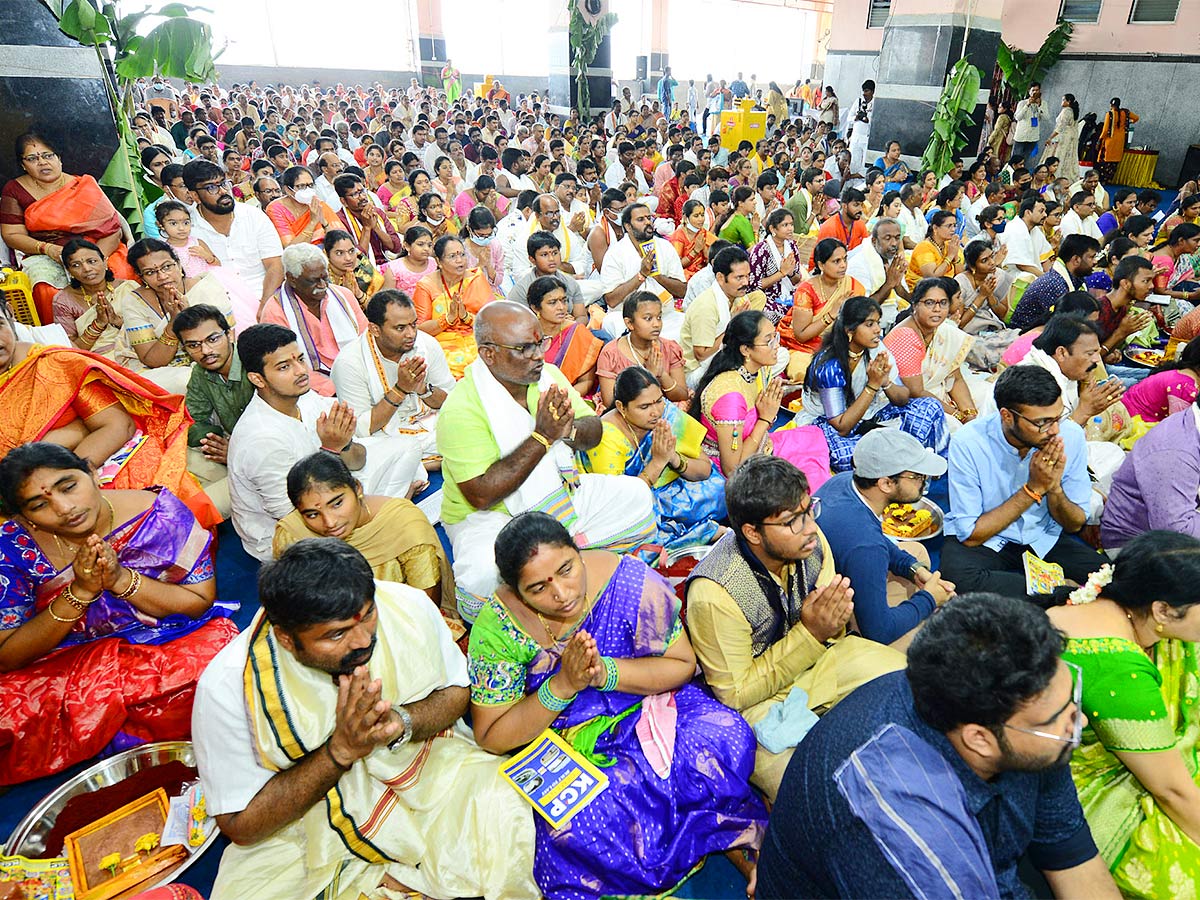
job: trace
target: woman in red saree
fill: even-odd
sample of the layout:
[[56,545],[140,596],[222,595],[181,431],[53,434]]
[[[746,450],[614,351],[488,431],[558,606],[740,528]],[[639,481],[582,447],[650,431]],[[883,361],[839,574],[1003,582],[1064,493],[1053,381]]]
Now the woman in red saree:
[[217,601],[210,535],[170,491],[102,491],[86,460],[58,445],[43,442],[21,446],[0,459],[0,510],[9,518],[0,525],[0,784],[16,783],[51,774],[94,756],[106,747],[116,751],[147,741],[182,739],[189,735],[191,708],[197,679],[218,651],[238,634],[230,618],[238,604]]
[[170,394],[148,380],[96,354],[71,348],[17,342],[10,310],[0,304],[0,454],[27,442],[46,441],[69,448],[92,464],[105,487],[115,489],[140,489],[155,485],[165,486],[189,506],[204,527],[214,527],[222,518],[186,467],[187,429],[192,423],[182,396]]
[[575,322],[571,315],[571,305],[563,285],[556,276],[541,276],[531,283],[527,292],[527,303],[538,319],[548,345],[545,351],[545,361],[557,367],[581,396],[588,397],[596,388],[596,364],[604,344],[590,332],[586,324]]
[[132,279],[134,275],[125,258],[126,248],[121,241],[121,218],[91,175],[72,176],[63,172],[60,156],[47,139],[34,132],[27,132],[16,139],[14,151],[25,173],[7,182],[0,194],[0,236],[8,246],[24,255],[21,266],[34,286],[34,298],[41,323],[53,322],[53,296],[70,281],[61,261],[62,249],[71,238],[82,237],[98,245],[107,258],[109,268],[117,279]]

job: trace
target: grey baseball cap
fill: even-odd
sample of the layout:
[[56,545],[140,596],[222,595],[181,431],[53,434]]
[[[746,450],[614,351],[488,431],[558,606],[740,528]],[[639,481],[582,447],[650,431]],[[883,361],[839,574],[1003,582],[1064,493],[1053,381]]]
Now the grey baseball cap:
[[911,435],[896,428],[884,427],[870,431],[859,440],[853,452],[853,471],[855,475],[867,478],[888,477],[907,471],[939,478],[947,472],[947,462]]

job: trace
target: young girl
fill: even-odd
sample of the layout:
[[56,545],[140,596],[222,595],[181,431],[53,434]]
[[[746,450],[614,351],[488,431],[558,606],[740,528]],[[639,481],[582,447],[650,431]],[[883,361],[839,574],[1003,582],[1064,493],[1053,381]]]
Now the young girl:
[[155,216],[161,234],[168,244],[176,249],[187,277],[198,277],[213,268],[218,267],[222,264],[204,241],[191,235],[192,228],[191,217],[187,207],[177,201],[162,201],[155,206]]

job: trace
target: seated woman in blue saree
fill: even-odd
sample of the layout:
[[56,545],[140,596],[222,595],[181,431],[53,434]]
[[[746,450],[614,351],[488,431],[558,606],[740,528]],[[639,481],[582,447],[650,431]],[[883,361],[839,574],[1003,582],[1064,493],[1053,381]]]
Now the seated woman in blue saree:
[[565,527],[545,513],[529,512],[513,518],[496,537],[495,554],[503,585],[485,604],[472,629],[469,655],[473,728],[478,744],[493,753],[507,753],[530,743],[550,727],[607,774],[609,786],[558,830],[538,816],[534,875],[547,900],[588,900],[606,895],[660,894],[675,887],[711,852],[728,852],[749,880],[754,874],[742,851],[757,851],[766,826],[766,810],[749,785],[757,742],[747,722],[692,683],[696,657],[679,619],[680,604],[668,582],[636,558],[599,551],[580,552]]
[[217,601],[210,536],[187,507],[169,491],[101,490],[88,462],[62,446],[43,442],[18,446],[0,460],[0,506],[7,519],[0,524],[0,785],[48,775],[95,755],[106,747],[117,750],[146,741],[188,738],[196,681],[208,663],[238,632],[229,618],[238,604]]
[[602,417],[602,437],[598,446],[580,455],[582,468],[589,473],[639,476],[652,487],[658,531],[645,548],[654,555],[645,561],[653,564],[660,552],[711,543],[720,529],[716,521],[726,518],[724,479],[701,449],[706,429],[666,400],[656,376],[640,366],[632,366],[619,373],[613,388],[614,408]]

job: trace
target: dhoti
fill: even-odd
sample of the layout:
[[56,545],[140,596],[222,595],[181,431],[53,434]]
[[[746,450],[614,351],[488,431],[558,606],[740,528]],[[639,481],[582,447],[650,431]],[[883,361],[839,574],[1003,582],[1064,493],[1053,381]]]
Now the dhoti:
[[[570,528],[579,548],[608,549],[618,553],[630,551],[651,539],[656,529],[652,495],[648,485],[642,479],[621,475],[581,474],[579,488],[570,496],[578,520]],[[494,554],[494,545],[497,534],[511,518],[507,513],[483,510],[472,513],[464,521],[444,526],[452,544],[454,560],[453,567],[459,611],[466,621],[473,623],[484,601],[497,589],[500,580]]]

